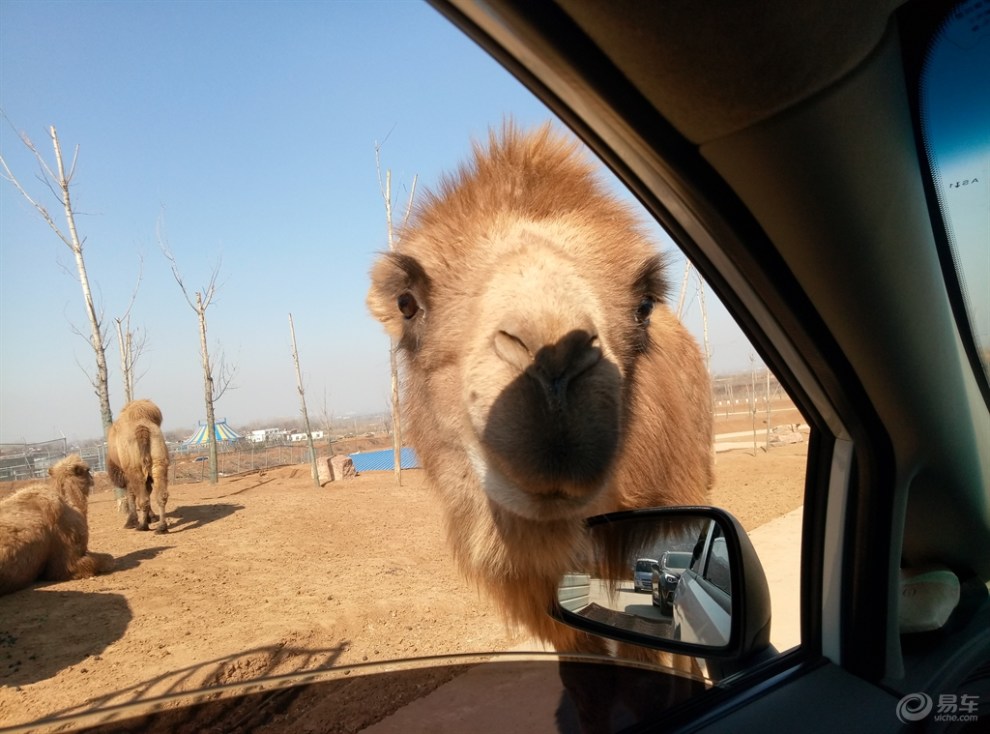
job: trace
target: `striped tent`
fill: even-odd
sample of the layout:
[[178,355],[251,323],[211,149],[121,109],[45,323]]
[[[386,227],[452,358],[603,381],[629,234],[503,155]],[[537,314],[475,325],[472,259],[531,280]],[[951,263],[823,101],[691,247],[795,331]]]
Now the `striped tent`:
[[[368,471],[386,471],[394,469],[394,453],[393,449],[355,453],[349,455],[357,472]],[[402,448],[400,456],[400,469],[406,469],[419,468],[418,460],[412,448]]]
[[[215,422],[215,436],[217,442],[231,441],[235,441],[243,437],[227,425],[226,419]],[[182,442],[187,445],[201,445],[209,443],[207,425],[201,422],[196,432],[190,437]]]

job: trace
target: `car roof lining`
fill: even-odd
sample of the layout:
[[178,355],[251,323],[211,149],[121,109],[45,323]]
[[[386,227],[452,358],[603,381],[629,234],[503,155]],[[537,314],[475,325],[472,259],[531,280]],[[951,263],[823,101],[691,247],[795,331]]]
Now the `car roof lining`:
[[[582,0],[558,0],[557,4],[593,40],[630,81],[683,136],[695,143],[710,141],[749,126],[818,93],[852,70],[877,47],[887,28],[890,16],[902,1],[820,0],[813,2],[786,0],[751,0],[705,4],[683,0],[648,2],[637,0],[613,0],[607,3]],[[647,55],[633,39],[645,33],[658,40]],[[747,33],[732,32],[741,27],[747,28]]]

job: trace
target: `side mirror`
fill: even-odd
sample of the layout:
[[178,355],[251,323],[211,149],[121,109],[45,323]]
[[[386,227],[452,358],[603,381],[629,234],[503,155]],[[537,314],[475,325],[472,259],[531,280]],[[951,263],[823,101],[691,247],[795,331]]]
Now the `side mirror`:
[[616,640],[719,662],[708,666],[726,674],[757,655],[773,651],[769,643],[771,614],[769,590],[763,568],[745,531],[730,513],[713,507],[670,507],[605,514],[587,519],[590,542],[584,560],[562,578],[558,588],[558,603],[551,612],[556,619],[579,629]]

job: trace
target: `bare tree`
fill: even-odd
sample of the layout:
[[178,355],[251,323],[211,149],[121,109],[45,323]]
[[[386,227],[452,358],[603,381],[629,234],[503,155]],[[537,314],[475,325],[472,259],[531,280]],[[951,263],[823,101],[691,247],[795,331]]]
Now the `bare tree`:
[[206,313],[218,290],[217,280],[220,269],[219,262],[212,271],[207,285],[194,293],[194,297],[190,296],[179,271],[176,260],[169,247],[160,220],[158,230],[159,244],[165,256],[170,262],[173,275],[187,302],[197,315],[199,327],[201,357],[204,380],[204,395],[207,423],[209,458],[209,482],[215,484],[218,480],[218,468],[215,413],[214,405],[230,387],[235,370],[227,367],[221,354],[215,379],[214,366],[208,350]]
[[146,345],[146,334],[136,333],[131,329],[130,314],[136,299],[142,278],[143,260],[139,267],[138,277],[127,308],[122,316],[114,318],[120,358],[122,378],[125,396],[124,405],[134,400],[135,373],[135,366]]
[[[705,298],[705,283],[701,276],[697,273],[697,291],[702,322],[705,365],[710,378],[712,374],[711,369],[711,349],[708,324],[708,316]],[[685,258],[685,265],[676,312],[677,319],[682,319],[685,306],[685,301],[689,279],[692,269],[691,261]],[[712,411],[714,416],[715,405],[714,394],[714,382],[710,379],[709,383],[710,391],[712,395]]]
[[750,376],[750,411],[752,423],[753,439],[753,455],[757,457],[757,438],[756,417],[757,413],[756,396],[756,383],[755,356],[750,354],[750,361],[751,365]]
[[676,311],[676,315],[678,319],[682,319],[687,288],[690,273],[692,268],[691,261],[685,258],[685,266],[682,279]]
[[332,430],[334,419],[333,413],[328,408],[326,389],[324,388],[322,407],[322,417],[324,425],[328,450],[328,454],[332,457],[334,455]]
[[301,412],[304,423],[304,428],[307,438],[310,454],[312,466],[312,475],[314,484],[318,489],[320,486],[315,448],[305,398],[304,386],[303,385],[296,341],[293,321],[291,313],[288,314],[292,346],[292,353],[297,379],[297,388],[300,396],[301,406]]
[[[390,342],[391,403],[394,470],[397,485],[401,486],[401,450],[402,446],[401,431],[398,368],[397,351],[399,346],[394,339]],[[382,144],[376,143],[375,148],[376,169],[380,191],[385,207],[389,251],[394,251],[395,247],[392,213],[391,180],[391,170],[386,170],[383,184],[380,155]],[[418,176],[414,176],[410,191],[403,223],[407,220],[411,210]]]
[[770,443],[772,416],[771,404],[770,385],[770,370],[766,368],[765,375],[766,379],[765,384],[766,388],[765,392],[766,400],[766,451],[769,452],[770,447]]
[[58,201],[64,212],[66,231],[61,228],[53,216],[43,204],[29,194],[14,175],[0,154],[0,163],[4,170],[3,177],[10,181],[35,209],[65,245],[72,251],[83,295],[85,308],[90,327],[89,342],[96,358],[96,374],[90,377],[90,381],[99,400],[102,426],[105,435],[113,421],[109,393],[105,338],[100,317],[95,308],[83,253],[84,240],[80,239],[76,225],[70,190],[79,150],[76,146],[68,173],[65,169],[61,147],[55,127],[50,125],[49,134],[53,145],[56,167],[53,171],[26,133],[19,133],[20,139],[34,156],[41,170],[39,178]]

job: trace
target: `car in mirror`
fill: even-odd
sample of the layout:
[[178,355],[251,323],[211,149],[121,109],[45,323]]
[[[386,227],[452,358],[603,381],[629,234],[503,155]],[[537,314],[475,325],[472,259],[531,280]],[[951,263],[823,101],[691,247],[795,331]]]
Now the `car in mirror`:
[[668,615],[672,613],[673,596],[683,571],[690,567],[692,560],[692,553],[688,551],[671,551],[664,552],[659,562],[652,568],[652,598],[654,606],[658,606],[664,614]]
[[[583,560],[561,578],[558,588],[558,603],[551,612],[556,619],[584,631],[620,641],[721,662],[718,669],[724,674],[739,664],[772,651],[769,641],[771,615],[768,586],[761,563],[746,533],[735,518],[726,511],[711,507],[673,507],[612,513],[587,519],[589,541]],[[652,603],[645,603],[639,592],[645,585],[640,576],[644,561],[651,564]]]

